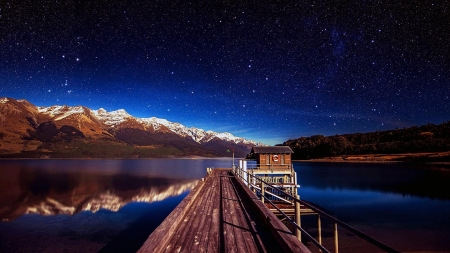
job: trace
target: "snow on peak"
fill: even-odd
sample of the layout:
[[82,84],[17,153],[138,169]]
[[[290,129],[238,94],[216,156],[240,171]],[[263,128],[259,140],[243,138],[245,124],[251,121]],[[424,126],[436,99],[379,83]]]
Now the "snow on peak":
[[[185,131],[183,131],[186,127],[183,125],[179,123],[173,122],[167,121],[169,120],[153,117],[149,118],[138,118],[137,120],[146,127],[150,126],[154,128],[152,129],[158,130],[163,126],[168,128],[171,131],[177,134],[183,133]],[[184,134],[180,134],[184,137],[187,136]]]
[[7,103],[9,100],[6,98],[0,98],[0,103]]
[[69,116],[75,114],[89,113],[94,116],[107,125],[114,126],[124,121],[129,118],[134,118],[123,109],[120,109],[115,111],[107,112],[105,109],[101,108],[97,110],[91,110],[86,108],[82,106],[78,106],[72,107],[63,105],[65,106],[62,106],[38,107],[38,112],[46,114],[52,116],[56,120],[60,120]]
[[219,132],[210,131],[206,131],[207,135],[201,140],[204,142],[208,142],[214,139],[215,138],[219,138],[219,139],[236,143],[250,144],[255,145],[257,144],[253,141],[244,139],[244,138],[234,136],[233,134],[227,132],[217,133]]
[[107,112],[105,109],[101,108],[97,110],[91,110],[92,114],[105,124],[109,126],[114,126],[119,124],[125,121],[130,118],[134,118],[123,109],[120,109],[115,111]]
[[96,112],[100,114],[104,114],[108,112],[103,108],[101,108],[97,110],[95,111],[96,110],[92,110],[92,112]]
[[76,114],[80,114],[85,112],[85,108],[82,106],[78,106],[70,107],[65,105],[63,106],[58,106],[42,107],[38,107],[38,111],[45,114],[49,115],[54,118],[55,121],[63,119],[71,115]]
[[225,132],[223,133],[219,133],[212,131],[206,131],[202,129],[191,127],[189,128],[179,123],[171,122],[167,120],[154,117],[149,118],[141,118],[136,120],[146,126],[152,126],[156,130],[160,129],[162,125],[167,128],[174,133],[184,137],[190,137],[195,141],[199,143],[208,142],[216,138],[237,143],[250,144],[256,144],[255,142],[242,138],[236,137],[230,133]]
[[242,138],[236,137],[230,133],[226,132],[222,132],[224,133],[215,133],[215,135],[219,138],[229,140],[231,141],[235,141]]

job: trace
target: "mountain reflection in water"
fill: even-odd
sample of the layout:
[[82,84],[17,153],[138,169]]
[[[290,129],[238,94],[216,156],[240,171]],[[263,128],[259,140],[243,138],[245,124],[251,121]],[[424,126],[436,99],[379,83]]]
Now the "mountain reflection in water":
[[221,159],[168,159],[104,160],[87,159],[61,160],[44,159],[30,160],[0,160],[0,221],[0,252],[75,252],[136,252],[154,229],[163,221],[205,174],[207,167],[231,167],[231,157]]
[[[150,202],[160,201],[172,196],[176,196],[192,189],[197,183],[198,179],[186,178],[176,178],[178,171],[168,169],[138,168],[124,172],[122,168],[112,168],[104,165],[96,167],[95,163],[89,163],[90,166],[77,167],[77,161],[53,161],[47,165],[36,168],[20,164],[0,170],[0,220],[7,221],[14,219],[24,214],[56,215],[61,214],[72,215],[84,211],[96,212],[102,208],[113,211],[117,211],[122,207],[131,202]],[[117,166],[117,160],[110,164]]]

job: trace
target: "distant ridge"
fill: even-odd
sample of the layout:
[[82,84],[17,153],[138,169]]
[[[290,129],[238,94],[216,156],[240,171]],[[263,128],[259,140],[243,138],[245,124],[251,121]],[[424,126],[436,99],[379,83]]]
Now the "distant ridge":
[[429,124],[400,129],[362,133],[347,134],[330,136],[317,135],[308,137],[303,137],[286,141],[283,144],[291,147],[294,151],[293,158],[301,160],[341,156],[345,160],[351,155],[388,154],[425,153],[427,154],[406,157],[400,159],[403,161],[409,160],[429,162],[427,161],[441,161],[450,162],[450,157],[446,154],[435,154],[438,152],[446,152],[450,151],[450,120],[439,125]]
[[18,100],[11,98],[0,98],[0,157],[43,157],[48,158],[59,157],[94,158],[126,158],[184,156],[206,156],[211,157],[230,156],[233,149],[237,157],[244,157],[250,150],[252,146],[263,144],[235,136],[230,133],[220,133],[201,129],[193,127],[189,128],[181,124],[154,117],[148,118],[140,118],[134,117],[122,109],[109,112],[102,108],[95,110],[82,106],[74,106],[58,105],[46,107],[36,106],[25,100]]

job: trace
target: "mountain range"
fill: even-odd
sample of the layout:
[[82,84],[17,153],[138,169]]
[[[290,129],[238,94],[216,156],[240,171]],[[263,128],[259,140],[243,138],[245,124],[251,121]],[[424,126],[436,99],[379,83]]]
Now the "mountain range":
[[193,127],[189,128],[181,124],[154,117],[148,118],[140,118],[134,117],[122,109],[109,112],[102,108],[95,111],[84,106],[74,106],[58,105],[47,107],[36,106],[25,100],[18,100],[11,98],[0,98],[0,157],[41,158],[136,158],[159,157],[197,156],[216,157],[231,156],[233,151],[236,157],[243,157],[250,152],[252,146],[263,144],[237,137],[227,132],[221,133],[200,129]]

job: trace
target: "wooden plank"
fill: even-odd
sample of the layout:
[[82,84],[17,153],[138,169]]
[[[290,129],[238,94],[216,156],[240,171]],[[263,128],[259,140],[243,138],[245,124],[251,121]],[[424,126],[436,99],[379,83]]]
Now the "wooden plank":
[[[219,204],[217,201],[215,207],[217,207],[213,209],[211,227],[209,231],[209,239],[207,242],[207,252],[219,252],[219,251],[222,247],[222,242],[220,242],[220,233],[223,233],[219,230],[220,226],[219,224],[220,222],[220,213]],[[219,200],[220,202],[220,199],[216,199]]]
[[213,180],[209,194],[205,198],[206,202],[205,203],[205,210],[204,214],[200,217],[202,220],[198,229],[196,233],[198,241],[198,248],[195,244],[193,252],[207,252],[208,241],[210,240],[210,232],[212,221],[214,206],[214,199],[217,198],[217,180]]
[[161,252],[164,248],[171,236],[175,233],[176,229],[183,218],[185,214],[189,208],[195,200],[198,194],[204,186],[204,182],[200,182],[181,202],[169,215],[155,230],[147,239],[142,246],[142,247],[137,251],[141,253],[148,252]]
[[224,194],[224,199],[225,205],[229,212],[227,213],[229,214],[226,221],[229,229],[229,233],[232,233],[233,237],[228,239],[235,239],[232,241],[227,241],[226,245],[230,245],[231,251],[236,250],[235,252],[245,252],[247,248],[243,237],[242,228],[246,228],[246,224],[240,223],[237,217],[241,214],[241,210],[237,209],[238,202],[235,194],[233,190],[231,185],[230,178],[223,178],[224,186],[223,184]]
[[207,201],[207,196],[212,192],[210,188],[214,180],[210,176],[205,183],[205,185],[197,196],[196,201],[194,202],[186,213],[186,215],[180,224],[176,232],[168,243],[166,248],[166,252],[170,252],[174,251],[181,252],[187,252],[192,246],[196,240],[196,236],[195,232],[198,231],[198,227],[202,221],[201,217],[206,210],[204,205]]
[[181,252],[185,252],[187,248],[189,248],[189,242],[193,240],[193,236],[192,233],[188,233],[188,230],[193,227],[195,228],[197,223],[196,220],[198,218],[197,211],[198,201],[191,208],[184,218],[182,222],[179,226],[176,233],[168,243],[166,252],[174,252],[172,251]]
[[207,252],[219,252],[222,247],[223,246],[220,238],[222,233],[220,230],[221,216],[221,212],[220,205],[221,207],[220,192],[220,187],[219,176],[218,178],[216,173],[215,176],[215,180],[216,188],[215,188],[212,209],[211,222],[210,228],[208,232],[208,236],[209,240],[207,242]]
[[220,197],[222,205],[222,213],[223,219],[222,223],[223,229],[223,236],[224,242],[225,252],[238,252],[235,237],[235,232],[233,228],[232,216],[233,216],[229,200],[227,183],[228,178],[224,177],[222,174],[220,178],[221,188],[221,197]]
[[244,206],[243,200],[239,195],[239,193],[235,186],[234,181],[237,179],[232,179],[234,180],[230,180],[234,193],[238,202],[239,208],[239,214],[241,214],[237,216],[240,224],[246,224],[245,228],[248,230],[242,230],[242,235],[246,243],[246,252],[250,253],[261,252],[266,252],[262,242],[254,226],[254,221],[251,220],[249,215]]
[[203,252],[199,249],[202,248],[200,241],[201,237],[200,236],[205,225],[205,218],[211,211],[210,207],[212,206],[207,204],[216,189],[212,188],[213,181],[218,181],[212,178],[207,186],[205,186],[205,191],[197,196],[198,200],[194,210],[193,218],[189,224],[187,224],[185,234],[188,234],[190,236],[185,236],[185,240],[183,242],[181,246],[181,251],[186,252]]
[[[192,215],[195,215],[195,211],[192,211],[198,203],[197,199],[191,206],[189,210],[183,218],[181,222],[178,226],[176,231],[169,241],[168,242],[166,247],[165,252],[178,251],[180,251],[182,242],[186,237],[185,235],[184,237],[184,232],[189,221],[190,224],[192,217]],[[201,195],[203,191],[204,193],[205,187],[207,187],[208,182],[207,180],[204,187],[202,190],[198,195]]]

